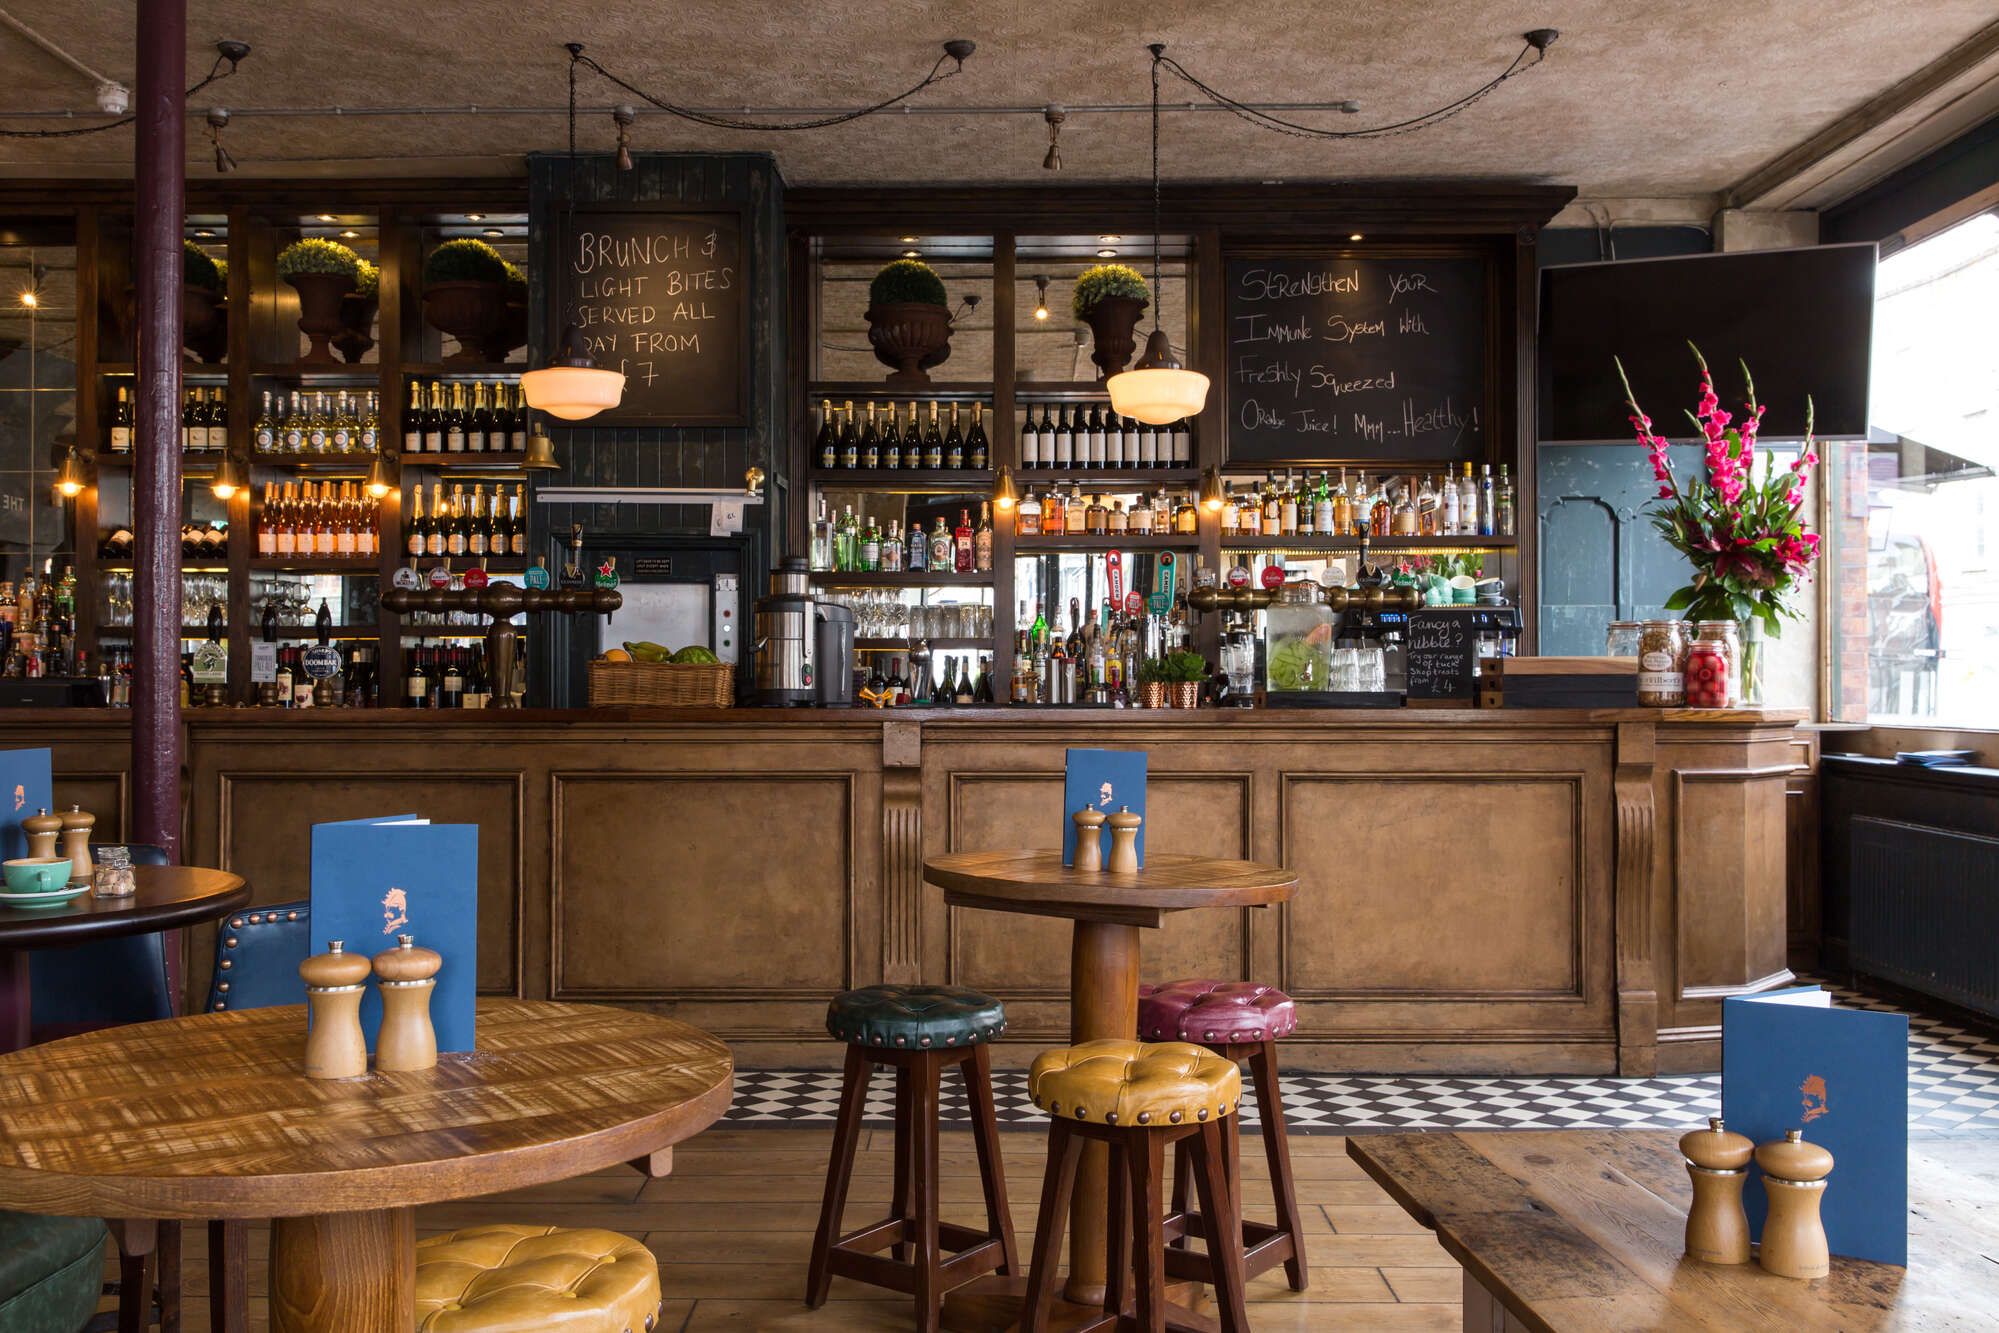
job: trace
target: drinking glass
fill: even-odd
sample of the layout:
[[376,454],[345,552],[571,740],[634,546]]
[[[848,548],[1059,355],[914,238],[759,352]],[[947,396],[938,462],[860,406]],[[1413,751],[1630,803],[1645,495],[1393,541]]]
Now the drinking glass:
[[1331,687],[1336,691],[1353,692],[1360,690],[1359,650],[1352,647],[1336,647],[1333,654]]
[[1380,645],[1369,645],[1358,650],[1360,661],[1361,690],[1369,692],[1380,692],[1385,690],[1385,653]]

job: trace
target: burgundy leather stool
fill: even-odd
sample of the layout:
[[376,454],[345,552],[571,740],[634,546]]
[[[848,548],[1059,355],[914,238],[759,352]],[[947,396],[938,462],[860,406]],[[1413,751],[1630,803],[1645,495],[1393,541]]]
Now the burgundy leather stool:
[[[1250,1279],[1282,1262],[1291,1289],[1302,1292],[1308,1288],[1307,1261],[1281,1100],[1275,1043],[1296,1029],[1296,1006],[1289,996],[1275,988],[1251,982],[1186,979],[1140,988],[1137,1036],[1147,1042],[1180,1041],[1200,1045],[1229,1060],[1249,1064],[1277,1213],[1274,1224],[1242,1220],[1238,1117],[1229,1117],[1224,1127],[1234,1211],[1241,1229],[1245,1275]],[[1202,1233],[1201,1219],[1188,1208],[1192,1166],[1177,1146],[1172,1203],[1166,1222],[1169,1274],[1191,1280],[1208,1280],[1208,1259],[1187,1249],[1186,1237]]]

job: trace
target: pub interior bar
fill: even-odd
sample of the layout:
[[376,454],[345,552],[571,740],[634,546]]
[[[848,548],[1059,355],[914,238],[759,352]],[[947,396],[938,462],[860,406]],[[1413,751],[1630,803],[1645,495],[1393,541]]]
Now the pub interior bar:
[[1999,338],[1999,25],[1989,0],[1614,6],[1216,4],[812,5],[0,0],[0,999],[0,1333],[1009,1329],[1949,1329],[1999,1325]]

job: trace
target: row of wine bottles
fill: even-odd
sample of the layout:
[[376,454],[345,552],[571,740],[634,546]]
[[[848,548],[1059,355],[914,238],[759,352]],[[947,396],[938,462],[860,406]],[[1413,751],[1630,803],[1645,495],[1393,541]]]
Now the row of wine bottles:
[[[182,524],[180,535],[180,546],[183,557],[218,564],[227,561],[228,537],[227,524]],[[134,558],[136,541],[134,532],[129,524],[120,523],[107,530],[100,539],[99,551],[104,558],[127,564]]]
[[[375,392],[339,390],[330,397],[324,390],[307,394],[295,389],[288,394],[266,390],[262,395],[262,406],[253,428],[253,448],[257,454],[299,454],[303,453],[372,454],[379,450],[380,434],[379,398]],[[217,438],[211,448],[221,449],[223,442]]]
[[[182,453],[220,453],[226,451],[228,439],[228,405],[225,391],[220,388],[193,387],[183,391],[179,437]],[[132,453],[135,436],[135,408],[132,389],[121,384],[117,389],[108,431],[108,451],[116,456]]]
[[529,411],[520,387],[496,380],[465,382],[412,381],[402,424],[404,453],[484,453],[526,450],[529,432]]
[[1190,425],[1186,418],[1168,425],[1155,425],[1119,415],[1100,405],[1043,406],[1039,419],[1025,412],[1020,437],[1020,466],[1024,469],[1109,469],[1188,468],[1193,466],[1193,445]]
[[257,553],[260,557],[371,560],[379,554],[376,505],[355,481],[301,481],[265,484],[256,519]]
[[404,550],[412,556],[526,557],[528,538],[523,486],[516,485],[510,497],[498,483],[488,498],[483,484],[475,484],[469,497],[462,484],[455,485],[447,498],[440,483],[433,483],[429,513],[425,512],[422,486],[415,487]]
[[[845,401],[837,414],[830,400],[823,400],[812,456],[820,468],[850,470],[987,469],[991,463],[991,445],[983,422],[987,410],[983,404],[951,403],[947,426],[943,423],[938,402],[930,402],[927,425],[919,420],[918,403],[909,402],[907,425],[899,424],[899,408],[894,404],[865,403],[866,421],[858,424],[852,400]],[[969,430],[964,428],[960,408],[970,410]]]

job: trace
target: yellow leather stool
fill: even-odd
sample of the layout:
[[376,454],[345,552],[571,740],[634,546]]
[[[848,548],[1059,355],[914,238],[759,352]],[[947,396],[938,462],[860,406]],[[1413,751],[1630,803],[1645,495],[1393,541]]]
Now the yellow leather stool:
[[1049,1327],[1061,1242],[1078,1162],[1086,1140],[1108,1145],[1110,1214],[1106,1240],[1106,1292],[1102,1314],[1076,1333],[1115,1328],[1132,1320],[1142,1329],[1164,1329],[1167,1317],[1164,1165],[1167,1146],[1187,1140],[1201,1205],[1200,1234],[1215,1262],[1204,1276],[1214,1284],[1220,1327],[1227,1333],[1248,1333],[1240,1235],[1223,1239],[1234,1212],[1223,1126],[1241,1102],[1241,1076],[1236,1063],[1194,1044],[1099,1040],[1043,1052],[1030,1069],[1030,1097],[1051,1119],[1050,1140],[1027,1298],[1020,1328],[1036,1333]]
[[650,1333],[657,1321],[661,1300],[657,1260],[645,1246],[626,1236],[605,1230],[495,1225],[458,1230],[417,1243],[416,1333]]

